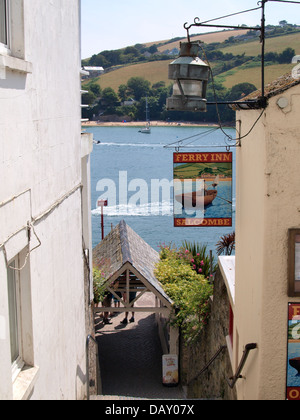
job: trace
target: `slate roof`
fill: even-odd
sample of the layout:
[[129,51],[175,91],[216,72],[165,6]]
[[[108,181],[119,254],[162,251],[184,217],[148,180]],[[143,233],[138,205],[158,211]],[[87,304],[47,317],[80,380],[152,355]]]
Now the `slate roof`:
[[156,278],[154,274],[155,266],[159,261],[159,254],[123,221],[121,221],[93,250],[93,265],[99,268],[104,267],[107,279],[108,280],[123,267],[126,263],[130,263],[163,297],[172,304],[172,300],[167,296],[158,280]]
[[[265,86],[265,96],[268,98],[279,95],[280,94],[292,87],[297,85],[300,84],[300,79],[294,79],[291,73],[287,73],[274,81],[270,83]],[[257,99],[261,96],[261,90],[257,90],[242,98],[241,101]]]

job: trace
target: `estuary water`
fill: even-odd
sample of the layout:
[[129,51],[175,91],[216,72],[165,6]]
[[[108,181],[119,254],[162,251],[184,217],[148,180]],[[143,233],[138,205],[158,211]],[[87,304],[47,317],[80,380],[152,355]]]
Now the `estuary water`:
[[[186,148],[180,148],[180,152],[226,152],[225,134],[221,131],[210,127],[184,127],[180,126],[152,127],[151,134],[141,134],[138,127],[126,126],[125,122],[123,127],[83,127],[88,132],[93,133],[94,140],[102,142],[95,144],[91,156],[92,237],[94,248],[101,240],[101,209],[96,207],[98,199],[108,199],[108,207],[104,207],[104,230],[106,235],[110,232],[111,228],[123,220],[152,247],[157,250],[162,243],[180,246],[184,240],[204,244],[215,253],[216,244],[222,235],[228,234],[235,231],[235,148],[230,149],[233,153],[233,227],[174,227],[173,210],[173,190],[170,186],[173,179],[173,154],[178,143]],[[227,133],[234,136],[236,131],[232,129],[226,129]],[[166,147],[174,143],[174,147]]]

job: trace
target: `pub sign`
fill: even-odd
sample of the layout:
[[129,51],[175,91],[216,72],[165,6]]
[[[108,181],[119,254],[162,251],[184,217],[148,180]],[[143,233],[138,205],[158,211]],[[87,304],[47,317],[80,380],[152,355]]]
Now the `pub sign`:
[[232,152],[205,152],[203,153],[174,153],[174,227],[228,227],[232,226]]
[[300,303],[289,303],[288,312],[288,332],[287,373],[287,392],[286,394],[287,400],[300,400]]

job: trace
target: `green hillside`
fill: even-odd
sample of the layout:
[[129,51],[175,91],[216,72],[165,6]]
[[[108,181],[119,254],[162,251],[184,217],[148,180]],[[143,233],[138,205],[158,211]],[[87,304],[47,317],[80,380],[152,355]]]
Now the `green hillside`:
[[135,64],[122,67],[118,69],[102,75],[97,81],[100,85],[102,89],[109,87],[113,88],[115,92],[118,92],[119,85],[126,84],[131,77],[141,77],[145,79],[150,81],[152,85],[157,82],[164,81],[167,86],[170,82],[168,79],[168,65],[172,60],[168,61],[162,60],[164,61],[157,61]]
[[[195,179],[199,177],[203,173],[210,173],[215,176],[222,175],[230,178],[232,175],[232,163],[215,163],[211,164],[199,163],[194,163],[192,164],[179,164],[175,166],[174,171],[174,179]],[[211,172],[209,171],[208,167],[211,167]]]
[[[236,84],[247,82],[252,84],[259,89],[261,86],[261,67],[256,65],[255,67],[246,64],[239,67],[234,68],[217,76],[216,76],[215,80],[221,84],[228,89],[232,88]],[[265,66],[265,84],[270,83],[286,73],[291,72],[295,64],[274,64]]]
[[[116,92],[121,84],[126,84],[131,77],[142,77],[153,84],[162,81],[167,85],[172,82],[168,80],[168,65],[173,59],[168,60],[156,61],[127,65],[121,67],[102,75],[97,81],[103,89],[110,87]],[[260,66],[259,62],[254,63],[249,58],[249,62],[240,66],[233,68],[218,75],[216,80],[222,83],[226,88],[230,88],[237,83],[248,82],[253,84],[258,87],[260,86]],[[271,52],[279,53],[288,47],[293,48],[296,54],[300,53],[300,31],[297,33],[266,39],[266,53]],[[216,47],[224,54],[230,53],[236,56],[257,57],[261,51],[261,46],[258,40],[255,41],[236,43],[228,45],[224,42]],[[288,64],[267,63],[266,68],[266,84],[291,70],[293,66]],[[158,48],[160,49],[174,47],[176,44],[179,48],[179,41]],[[220,32],[223,38],[218,39],[224,39],[226,33],[228,38],[234,31]],[[213,60],[211,63],[214,68],[217,63]],[[217,39],[210,34],[211,40]]]
[[[165,108],[166,100],[171,94],[170,88],[173,82],[168,79],[168,66],[177,56],[166,55],[171,48],[180,46],[180,38],[168,41],[145,45],[138,44],[121,50],[111,51],[104,51],[84,61],[82,65],[102,66],[106,69],[105,73],[98,78],[87,80],[82,86],[89,92],[83,96],[83,103],[90,106],[83,110],[83,118],[90,118],[94,116],[111,115],[133,120],[143,120],[145,116],[145,101],[147,96],[151,120],[168,119],[192,121],[215,122],[219,119],[215,107],[209,107],[206,113],[168,112]],[[244,31],[224,31],[203,35],[193,36],[191,40],[200,39],[207,41],[203,44],[203,50],[200,55],[203,60],[208,60],[214,75],[216,95],[220,101],[230,101],[237,100],[261,87],[261,45],[256,31]],[[265,85],[292,71],[295,64],[291,64],[293,56],[300,54],[300,29],[290,24],[285,27],[270,27],[267,32],[265,62]],[[220,111],[223,121],[231,122],[234,118],[234,112],[225,106]],[[212,85],[210,81],[207,92],[207,101],[212,102],[216,101]],[[128,105],[122,105],[132,97],[135,101]]]
[[[271,52],[275,52],[279,53],[288,47],[295,49],[296,54],[300,54],[300,32],[290,34],[268,38],[266,39],[265,48],[265,53]],[[227,46],[224,43],[224,47],[220,48],[223,53],[231,53],[235,55],[239,55],[244,54],[247,56],[256,56],[261,53],[261,45],[258,39],[256,40],[258,41],[244,42]]]

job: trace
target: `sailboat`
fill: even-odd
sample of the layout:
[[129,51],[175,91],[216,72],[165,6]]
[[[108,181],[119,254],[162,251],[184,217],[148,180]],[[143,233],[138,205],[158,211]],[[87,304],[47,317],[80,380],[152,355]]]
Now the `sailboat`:
[[146,96],[146,126],[139,130],[140,133],[147,134],[151,134],[151,130],[149,116],[148,99]]

